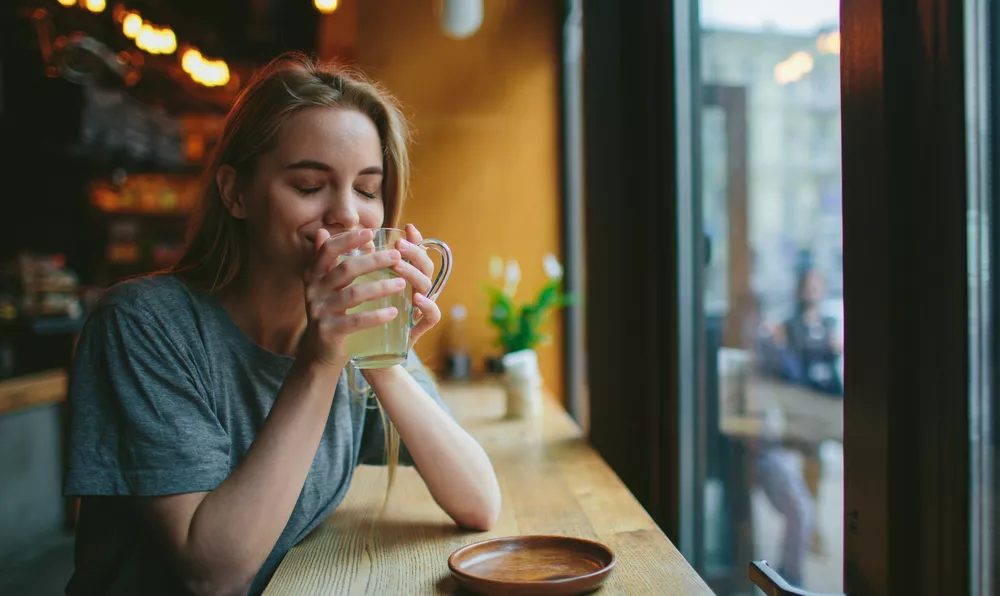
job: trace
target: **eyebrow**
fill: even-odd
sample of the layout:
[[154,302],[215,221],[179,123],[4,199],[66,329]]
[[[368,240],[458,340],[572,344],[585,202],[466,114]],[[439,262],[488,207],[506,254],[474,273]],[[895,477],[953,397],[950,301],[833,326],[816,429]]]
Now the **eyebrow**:
[[305,169],[318,170],[328,172],[332,170],[330,166],[321,162],[313,160],[300,160],[285,166],[284,170]]
[[[316,170],[326,172],[334,171],[329,165],[319,161],[306,159],[297,161],[287,165],[283,168],[286,170],[305,169],[310,170]],[[357,175],[383,175],[383,169],[379,166],[370,166],[360,171]]]

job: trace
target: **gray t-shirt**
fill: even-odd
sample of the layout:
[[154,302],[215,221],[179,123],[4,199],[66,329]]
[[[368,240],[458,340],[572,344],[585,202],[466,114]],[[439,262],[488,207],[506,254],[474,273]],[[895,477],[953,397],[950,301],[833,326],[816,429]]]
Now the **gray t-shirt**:
[[[139,519],[130,499],[106,499],[99,496],[153,496],[213,490],[239,465],[263,425],[293,359],[261,349],[236,326],[215,295],[195,292],[171,275],[160,275],[123,282],[109,290],[88,318],[77,345],[70,385],[70,430],[65,494],[83,497],[77,535],[77,568],[65,591],[69,596],[180,594],[169,560]],[[303,488],[288,523],[252,585],[250,594],[260,594],[285,554],[333,511],[347,493],[355,467],[360,463],[382,464],[386,460],[381,415],[348,390],[346,372],[338,383],[327,425]],[[441,404],[435,385],[413,353],[405,365],[422,386]],[[412,465],[404,446],[401,450],[401,464]]]

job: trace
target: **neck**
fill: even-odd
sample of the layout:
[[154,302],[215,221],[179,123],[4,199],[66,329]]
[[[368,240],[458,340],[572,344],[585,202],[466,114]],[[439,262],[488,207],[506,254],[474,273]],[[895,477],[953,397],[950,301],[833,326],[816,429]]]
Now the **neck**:
[[292,276],[249,266],[231,285],[220,293],[220,300],[233,320],[249,338],[266,350],[283,355],[294,355],[300,338],[306,326],[305,301],[302,280]]

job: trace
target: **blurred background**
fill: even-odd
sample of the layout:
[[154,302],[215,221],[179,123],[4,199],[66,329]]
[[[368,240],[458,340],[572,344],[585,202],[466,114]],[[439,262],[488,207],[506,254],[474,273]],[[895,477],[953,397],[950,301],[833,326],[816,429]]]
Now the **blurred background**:
[[[494,375],[508,346],[499,343],[484,285],[516,287],[517,301],[529,300],[548,280],[559,279],[579,300],[554,314],[543,330],[552,339],[535,347],[545,387],[587,429],[590,423],[586,322],[603,315],[587,311],[587,254],[615,252],[627,241],[602,236],[597,201],[640,222],[654,199],[634,200],[623,190],[586,198],[583,190],[597,188],[584,167],[613,150],[601,145],[601,112],[620,72],[635,68],[624,60],[596,69],[604,44],[628,44],[624,23],[604,20],[599,3],[568,0],[6,0],[0,10],[0,532],[0,594],[60,594],[71,571],[75,503],[60,496],[66,377],[76,335],[92,302],[112,283],[171,265],[183,244],[188,216],[199,196],[201,167],[219,135],[226,110],[254,69],[284,50],[299,50],[359,68],[397,95],[414,129],[412,188],[403,219],[452,246],[455,270],[440,300],[446,321],[419,343],[420,356],[442,378],[466,383]],[[750,593],[745,562],[765,557],[812,591],[842,591],[844,514],[843,433],[844,336],[839,3],[835,0],[696,0],[676,3],[690,11],[690,38],[673,40],[678,89],[692,104],[678,116],[677,140],[691,152],[681,168],[696,214],[697,230],[661,230],[665,244],[678,233],[705,240],[687,261],[698,271],[692,336],[678,351],[698,354],[697,408],[681,424],[698,431],[678,458],[660,467],[691,465],[696,485],[679,527],[694,538],[677,540],[686,556],[719,594]],[[610,461],[659,522],[664,519],[642,487]]]
[[[397,95],[414,130],[412,194],[403,215],[427,236],[445,239],[456,254],[455,273],[440,301],[448,321],[421,342],[420,355],[437,372],[463,377],[484,372],[503,353],[487,320],[489,305],[482,286],[491,282],[490,263],[499,260],[504,277],[515,262],[521,294],[529,295],[549,279],[542,259],[562,254],[561,65],[564,3],[553,0],[481,3],[482,13],[470,19],[439,2],[399,0],[230,0],[28,1],[4,1],[0,13],[0,193],[0,473],[0,594],[60,594],[72,569],[72,530],[76,505],[60,497],[65,377],[75,338],[90,305],[106,287],[126,277],[160,269],[173,262],[183,244],[188,216],[199,196],[201,167],[219,135],[226,110],[254,69],[285,50],[299,50],[363,70]],[[547,329],[552,341],[537,352],[545,382],[554,395],[563,395],[563,334],[558,316]]]

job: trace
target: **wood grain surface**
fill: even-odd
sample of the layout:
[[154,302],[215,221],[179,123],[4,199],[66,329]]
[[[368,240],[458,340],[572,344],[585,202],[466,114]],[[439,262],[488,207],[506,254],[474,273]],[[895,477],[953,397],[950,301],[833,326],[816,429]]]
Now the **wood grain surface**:
[[24,408],[65,402],[67,398],[68,373],[62,369],[57,369],[38,373],[11,378],[0,382],[0,415]]
[[489,384],[442,385],[442,393],[456,418],[487,450],[500,478],[503,501],[501,516],[492,531],[480,534],[459,529],[434,502],[415,469],[401,469],[391,495],[383,508],[387,476],[384,468],[359,466],[346,499],[326,522],[287,554],[266,590],[265,596],[365,594],[461,594],[448,569],[447,559],[458,547],[489,538],[512,535],[549,534],[576,536],[596,540],[610,547],[617,555],[616,567],[600,594],[708,594],[712,593],[603,460],[586,443],[579,428],[555,401],[546,402],[542,418],[534,422],[503,420],[503,391]]
[[576,537],[539,535],[520,535],[485,540],[459,549],[449,557],[448,563],[457,582],[471,590],[484,595],[511,596],[569,596],[592,592],[604,582],[614,569],[615,555],[602,543]]
[[[843,441],[843,400],[830,396],[800,385],[760,375],[751,375],[746,386],[746,410],[742,412],[727,411],[724,405],[720,420],[720,430],[728,436],[752,438],[772,438],[788,443],[814,446],[826,440]],[[768,422],[766,413],[776,414],[777,418]]]

